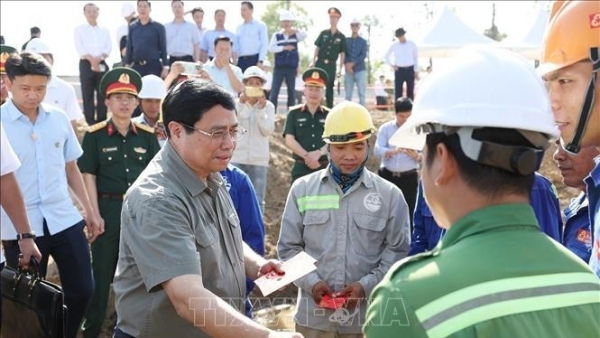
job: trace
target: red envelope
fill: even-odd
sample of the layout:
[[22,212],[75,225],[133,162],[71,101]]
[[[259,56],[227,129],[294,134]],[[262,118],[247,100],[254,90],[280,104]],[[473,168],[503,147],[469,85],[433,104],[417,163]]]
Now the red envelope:
[[332,297],[328,295],[324,295],[321,301],[318,305],[319,307],[324,308],[336,310],[342,308],[347,300],[348,296],[341,296],[332,298]]

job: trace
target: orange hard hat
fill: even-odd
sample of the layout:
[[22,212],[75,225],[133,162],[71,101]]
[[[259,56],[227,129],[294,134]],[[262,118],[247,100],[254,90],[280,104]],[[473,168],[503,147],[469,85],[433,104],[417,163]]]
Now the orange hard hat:
[[540,66],[538,70],[541,75],[563,68],[576,63],[580,61],[590,59],[591,48],[600,48],[600,1],[568,1],[555,1],[551,10],[547,27],[545,31],[543,53]]

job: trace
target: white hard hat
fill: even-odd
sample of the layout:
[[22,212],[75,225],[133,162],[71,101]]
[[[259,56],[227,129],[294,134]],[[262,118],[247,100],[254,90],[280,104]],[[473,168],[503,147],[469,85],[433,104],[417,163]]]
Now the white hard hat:
[[475,128],[490,127],[515,129],[543,133],[549,139],[558,137],[559,133],[552,115],[548,94],[542,81],[531,64],[516,54],[499,48],[483,46],[470,46],[462,49],[448,62],[453,66],[432,73],[420,89],[413,106],[412,114],[391,139],[390,143],[398,147],[422,150],[424,146],[426,133],[421,126],[436,125],[454,127],[471,127]]
[[354,18],[351,20],[351,24],[361,24],[361,23],[360,19],[356,18]]
[[142,77],[142,86],[141,90],[138,95],[138,98],[143,99],[162,99],[166,94],[166,89],[164,81],[159,77],[153,74]]
[[286,10],[282,10],[279,15],[279,21],[293,21],[295,20],[294,16],[291,12]]
[[33,38],[28,42],[24,51],[27,52],[31,53],[44,54],[52,54],[51,50],[47,44],[40,38]]
[[136,12],[136,9],[134,5],[130,2],[123,2],[121,8],[121,13],[124,18],[128,17]]
[[266,82],[266,75],[264,71],[257,66],[250,66],[244,71],[243,75],[243,79],[246,80],[252,77],[256,77],[261,79],[263,83]]

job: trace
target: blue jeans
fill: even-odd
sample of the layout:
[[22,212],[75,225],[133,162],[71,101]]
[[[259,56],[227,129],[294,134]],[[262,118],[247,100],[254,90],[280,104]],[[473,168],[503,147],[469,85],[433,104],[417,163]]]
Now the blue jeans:
[[[85,224],[83,220],[59,233],[50,235],[44,219],[43,236],[38,237],[35,241],[42,255],[42,259],[40,263],[40,273],[45,278],[49,255],[53,258],[57,266],[68,312],[67,320],[66,337],[75,338],[94,289],[94,283],[91,266],[90,249],[83,230]],[[14,241],[3,241],[6,257],[6,264],[14,268],[18,267],[18,256],[20,252],[18,242]]]
[[345,99],[350,102],[352,99],[354,84],[356,84],[358,91],[359,98],[359,102],[362,106],[366,106],[365,94],[366,92],[366,81],[367,83],[366,74],[366,70],[356,72],[352,73],[345,73],[345,87],[346,95]]
[[246,173],[249,177],[255,189],[259,203],[261,207],[261,211],[265,212],[264,211],[264,203],[266,193],[267,179],[268,167],[264,166],[250,165],[235,163],[231,163]]
[[284,80],[286,84],[287,90],[287,106],[288,108],[295,105],[295,86],[296,68],[292,68],[274,67],[272,87],[269,98],[269,101],[271,101],[275,107],[275,111],[277,111],[278,99],[279,94],[281,86]]

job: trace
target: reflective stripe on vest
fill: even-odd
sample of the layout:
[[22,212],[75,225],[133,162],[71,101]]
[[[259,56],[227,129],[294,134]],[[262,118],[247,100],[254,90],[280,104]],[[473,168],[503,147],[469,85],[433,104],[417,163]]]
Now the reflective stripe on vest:
[[322,195],[320,196],[305,196],[297,199],[297,203],[299,212],[301,213],[305,211],[312,210],[338,209],[339,209],[339,195]]
[[470,286],[453,292],[431,302],[416,310],[416,314],[430,338],[445,337],[471,326],[492,319],[515,314],[559,308],[594,303],[600,303],[600,282],[597,277],[589,273],[561,273],[535,276],[512,278],[492,281]]

